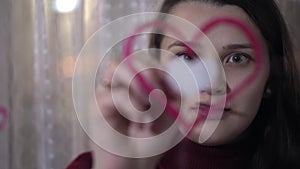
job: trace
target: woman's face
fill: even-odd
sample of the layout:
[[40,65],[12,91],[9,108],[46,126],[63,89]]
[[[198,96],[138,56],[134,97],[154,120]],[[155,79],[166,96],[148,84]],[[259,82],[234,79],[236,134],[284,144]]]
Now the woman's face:
[[[257,114],[269,74],[269,61],[268,50],[265,42],[259,30],[246,13],[240,7],[226,5],[224,6],[218,6],[210,4],[198,2],[184,2],[173,7],[169,13],[187,20],[198,27],[200,27],[214,18],[225,16],[238,19],[247,25],[257,37],[262,45],[263,53],[263,65],[261,70],[254,81],[248,84],[246,88],[240,92],[232,99],[226,101],[224,111],[221,119],[207,119],[205,124],[215,124],[216,120],[220,121],[216,129],[212,127],[213,133],[202,145],[215,145],[228,144],[238,138],[247,128],[251,123]],[[247,38],[239,29],[229,25],[221,25],[206,33],[206,35],[212,43],[219,56],[218,56],[223,66],[226,78],[226,87],[224,92],[214,92],[215,89],[210,87],[200,91],[196,97],[200,97],[200,103],[195,99],[191,101],[191,98],[187,98],[183,103],[183,113],[188,116],[188,114],[194,113],[193,109],[195,104],[199,104],[199,112],[213,104],[211,99],[216,95],[228,95],[238,87],[253,71],[257,64],[252,46]],[[161,44],[161,49],[168,51],[176,55],[165,56],[161,56],[161,60],[163,64],[168,64],[173,57],[182,57],[187,60],[192,61],[190,57],[184,54],[186,47],[177,40],[169,37],[164,37]],[[199,122],[190,132],[188,136],[191,140],[198,142],[201,137],[207,135],[207,130],[200,131],[203,127],[204,122]],[[177,28],[184,31],[184,25],[176,25]],[[205,44],[200,41],[198,46],[205,48]],[[207,51],[204,57],[209,57]],[[198,52],[201,54],[201,50]]]

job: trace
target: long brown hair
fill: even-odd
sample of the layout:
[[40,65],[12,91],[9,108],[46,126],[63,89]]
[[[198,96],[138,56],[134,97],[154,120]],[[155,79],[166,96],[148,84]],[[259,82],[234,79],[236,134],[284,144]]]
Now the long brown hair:
[[[300,161],[299,146],[300,140],[299,136],[300,130],[299,89],[300,85],[299,80],[299,75],[297,71],[295,58],[293,52],[291,41],[283,18],[276,4],[273,0],[165,0],[159,12],[164,13],[169,13],[172,8],[179,3],[196,1],[197,2],[208,3],[220,6],[227,5],[234,5],[243,9],[258,27],[268,46],[269,51],[271,71],[267,86],[272,92],[271,96],[263,99],[255,121],[259,121],[260,125],[254,129],[258,130],[256,139],[259,138],[256,152],[253,156],[251,169],[266,169],[281,168],[283,169],[300,168],[299,161]],[[159,34],[152,34],[149,44],[151,48],[160,48],[163,35]]]

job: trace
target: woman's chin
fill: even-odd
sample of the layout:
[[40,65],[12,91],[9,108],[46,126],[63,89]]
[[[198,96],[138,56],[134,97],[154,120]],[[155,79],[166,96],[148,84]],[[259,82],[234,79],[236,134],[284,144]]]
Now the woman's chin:
[[216,146],[226,144],[229,142],[230,138],[229,139],[227,135],[223,135],[226,133],[222,133],[218,132],[218,126],[220,121],[218,120],[206,120],[205,123],[201,123],[193,127],[189,132],[186,137],[190,140],[199,144],[207,146]]

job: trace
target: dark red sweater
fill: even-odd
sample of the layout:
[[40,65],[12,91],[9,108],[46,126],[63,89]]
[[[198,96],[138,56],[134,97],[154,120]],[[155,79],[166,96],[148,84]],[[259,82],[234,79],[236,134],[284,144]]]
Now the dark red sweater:
[[[251,157],[253,156],[254,148],[252,143],[241,143],[227,146],[209,147],[200,145],[189,140],[186,139],[169,151],[166,154],[159,163],[157,167],[159,169],[245,169],[249,168]],[[92,155],[91,151],[80,155],[66,168],[69,169],[92,169]]]
[[249,168],[250,162],[254,152],[253,144],[249,143],[241,143],[232,145],[213,147],[203,146],[186,139],[178,145],[169,151],[163,158],[158,165],[158,169],[245,169]]

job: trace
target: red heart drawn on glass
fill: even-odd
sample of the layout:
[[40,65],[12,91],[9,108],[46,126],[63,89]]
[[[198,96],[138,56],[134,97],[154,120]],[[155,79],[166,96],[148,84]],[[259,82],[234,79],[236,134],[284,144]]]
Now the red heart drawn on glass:
[[[260,72],[263,64],[262,55],[262,50],[259,41],[253,32],[249,29],[247,25],[240,21],[234,18],[223,17],[221,18],[217,18],[212,20],[204,25],[204,26],[198,29],[202,30],[195,35],[193,41],[192,39],[192,44],[194,44],[206,33],[214,29],[222,24],[227,24],[236,27],[242,31],[246,36],[252,45],[254,50],[254,56],[256,61],[256,65],[253,72],[247,77],[234,89],[230,93],[226,95],[226,100],[228,101],[232,99],[239,93],[255,80],[256,75]],[[123,58],[125,59],[131,55],[132,51],[132,47],[135,39],[138,34],[143,30],[150,27],[154,27],[162,29],[167,29],[179,36],[179,38],[183,37],[181,33],[177,30],[166,23],[160,22],[154,21],[156,22],[150,22],[142,25],[138,27],[134,33],[134,35],[129,38],[123,49]],[[136,70],[129,60],[128,66],[133,73],[137,74],[136,76],[140,86],[144,89],[148,95],[154,88],[139,74],[138,74]],[[179,113],[170,103],[171,102],[167,101],[166,106],[166,112],[168,113],[175,119],[179,117],[180,118]],[[194,125],[201,121],[206,119],[207,115],[206,117],[198,116],[194,124]],[[184,126],[188,126],[191,124],[187,124],[182,118],[179,120]],[[192,50],[192,48],[188,46],[188,50]]]
[[0,107],[0,116],[2,116],[0,123],[0,130],[4,128],[7,122],[8,117],[6,109],[4,107]]

